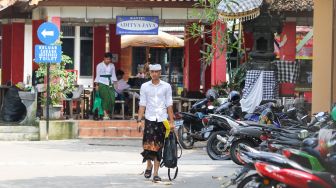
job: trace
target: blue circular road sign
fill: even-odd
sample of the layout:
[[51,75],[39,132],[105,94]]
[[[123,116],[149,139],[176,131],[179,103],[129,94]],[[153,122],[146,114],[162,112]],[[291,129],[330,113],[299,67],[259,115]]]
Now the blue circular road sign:
[[50,22],[44,22],[44,23],[40,25],[37,31],[37,33],[39,40],[43,43],[47,45],[49,45],[53,43],[57,40],[58,40],[59,36],[59,31],[58,27],[54,24]]

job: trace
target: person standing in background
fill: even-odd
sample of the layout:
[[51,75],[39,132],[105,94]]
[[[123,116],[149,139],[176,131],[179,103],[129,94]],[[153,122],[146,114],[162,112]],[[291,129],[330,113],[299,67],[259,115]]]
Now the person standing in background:
[[111,115],[114,109],[115,95],[115,89],[114,85],[115,85],[117,81],[114,64],[112,62],[112,54],[110,53],[105,53],[103,62],[99,63],[96,68],[96,76],[95,81],[96,87],[96,91],[98,91],[100,96],[102,100],[102,106],[104,111],[104,115],[103,119],[106,120],[110,119],[110,113]]

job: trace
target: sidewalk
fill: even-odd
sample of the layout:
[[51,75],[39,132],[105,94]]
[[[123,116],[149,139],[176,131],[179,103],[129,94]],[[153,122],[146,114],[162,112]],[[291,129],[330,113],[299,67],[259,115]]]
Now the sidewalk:
[[167,182],[167,168],[160,169],[160,175],[163,179],[165,183],[155,184],[150,180],[145,180],[142,173],[145,167],[141,162],[141,140],[120,140],[98,139],[85,139],[83,140],[51,141],[29,142],[0,142],[1,153],[0,158],[0,188],[18,188],[73,187],[77,188],[108,187],[189,187],[219,187],[220,183],[218,180],[214,180],[211,176],[222,176],[229,175],[234,172],[237,166],[230,161],[212,161],[206,154],[202,147],[192,150],[184,150],[183,156],[179,163],[179,174],[175,182]]

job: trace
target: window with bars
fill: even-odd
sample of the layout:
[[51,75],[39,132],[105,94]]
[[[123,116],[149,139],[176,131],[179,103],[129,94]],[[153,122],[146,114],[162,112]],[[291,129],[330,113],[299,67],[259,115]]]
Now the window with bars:
[[66,26],[62,25],[61,27],[62,37],[62,48],[63,54],[67,55],[71,58],[73,62],[72,64],[68,64],[66,65],[66,69],[74,69],[74,56],[75,44],[74,46],[75,38],[75,27],[73,26]]
[[75,37],[75,27],[73,26],[64,26],[62,25],[61,27],[61,31],[63,35],[63,37],[67,37],[65,38],[71,37]]

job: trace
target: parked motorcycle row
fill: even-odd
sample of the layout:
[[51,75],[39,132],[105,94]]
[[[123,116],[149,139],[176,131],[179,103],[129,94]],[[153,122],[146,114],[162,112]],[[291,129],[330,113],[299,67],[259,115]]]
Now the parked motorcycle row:
[[239,104],[240,96],[238,92],[231,92],[228,97],[227,101],[215,108],[211,105],[217,98],[216,92],[208,90],[206,99],[201,100],[193,105],[190,112],[180,112],[176,114],[176,120],[175,125],[178,129],[178,136],[180,144],[186,149],[191,149],[196,141],[207,141],[207,152],[210,158],[214,160],[230,160],[243,167],[222,185],[226,187],[233,185],[241,187],[336,187],[336,131],[335,127],[336,117],[336,106],[332,111],[331,115],[327,113],[321,112],[314,115],[310,118],[304,110],[293,108],[285,110],[281,106],[277,106],[274,101],[265,101],[255,109],[254,113],[248,114],[242,112]]
[[235,152],[236,158],[243,167],[236,172],[227,182],[223,183],[223,187],[227,187],[232,185],[236,185],[240,188],[247,187],[251,188],[270,187],[313,188],[329,188],[336,187],[336,131],[334,123],[336,122],[336,106],[333,111],[332,120],[328,122],[329,114],[321,113],[315,115],[316,122],[310,125],[321,129],[316,132],[312,131],[312,127],[305,129],[299,128],[306,131],[291,130],[287,131],[279,130],[271,128],[264,128],[265,134],[260,137],[264,138],[259,147],[251,147],[243,143],[239,143]]

